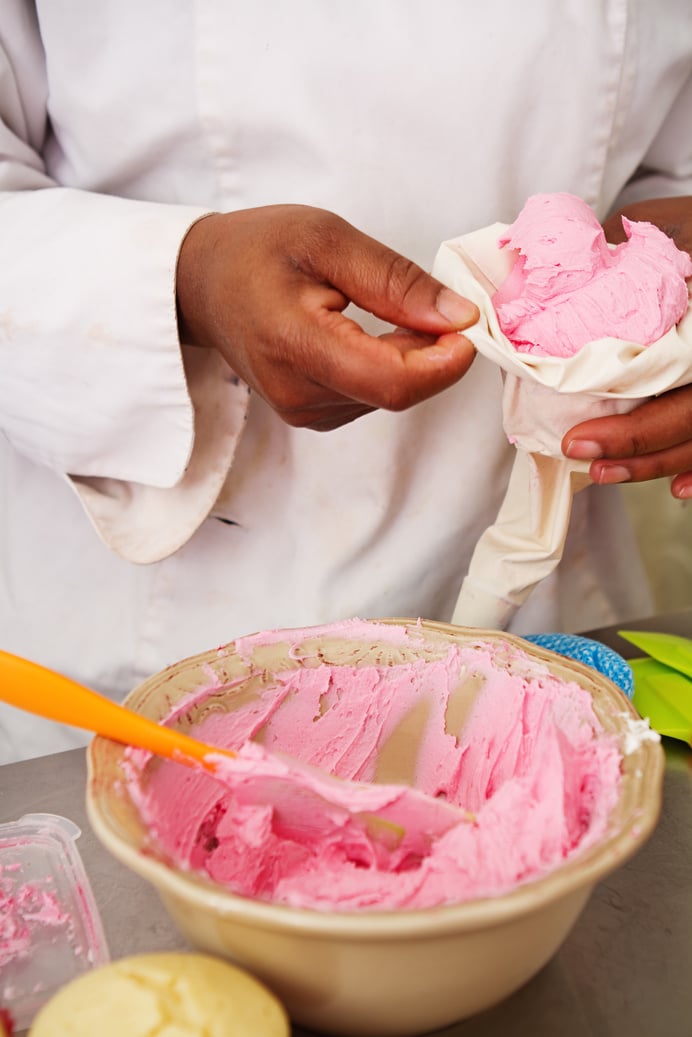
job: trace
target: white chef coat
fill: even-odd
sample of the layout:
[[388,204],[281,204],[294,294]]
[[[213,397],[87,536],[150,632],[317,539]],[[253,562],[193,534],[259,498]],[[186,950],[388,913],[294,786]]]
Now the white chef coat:
[[[688,0],[597,0],[464,3],[415,0],[310,0],[240,3],[229,0],[36,0],[3,0],[0,21],[0,647],[34,659],[114,696],[176,659],[260,628],[301,625],[354,616],[404,615],[448,619],[476,539],[497,513],[513,457],[500,426],[500,372],[479,357],[460,384],[403,414],[376,412],[329,434],[289,428],[212,353],[178,344],[173,285],[177,253],[188,227],[204,213],[284,201],[328,207],[429,269],[440,241],[498,220],[511,222],[530,193],[559,190],[581,195],[604,217],[636,174],[627,198],[689,192],[692,188],[692,11]],[[518,614],[515,630],[579,629],[643,613],[650,603],[616,488],[592,488],[578,495],[563,564]],[[0,762],[80,744],[83,736],[4,707],[0,713]]]

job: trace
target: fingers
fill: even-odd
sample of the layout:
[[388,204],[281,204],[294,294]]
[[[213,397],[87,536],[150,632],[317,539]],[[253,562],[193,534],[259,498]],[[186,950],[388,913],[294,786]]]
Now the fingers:
[[434,344],[421,343],[414,346],[410,336],[391,334],[377,340],[374,349],[370,338],[361,339],[357,336],[349,341],[348,368],[341,378],[341,383],[352,398],[391,411],[400,411],[423,401],[453,385],[466,373],[475,356],[475,349],[467,339],[458,333],[451,333],[440,337]]
[[[616,416],[585,422],[570,430],[563,439],[563,452],[570,457],[591,460],[590,475],[595,482],[603,484],[646,480],[672,476],[671,493],[679,499],[692,498],[692,387],[684,387],[667,393],[638,407],[628,415]],[[619,243],[627,239],[622,224],[622,215],[633,221],[648,221],[658,226],[673,239],[678,247],[692,254],[692,196],[647,200],[627,206],[604,222],[606,237],[612,243]]]
[[475,305],[444,286],[413,262],[330,213],[324,213],[321,220],[316,220],[308,230],[314,240],[306,259],[302,258],[302,268],[317,280],[326,281],[337,289],[348,299],[385,321],[417,331],[440,335],[453,330],[462,330],[479,320],[479,312]]
[[[457,332],[478,319],[478,309],[431,277],[419,267],[330,213],[304,206],[275,206],[210,216],[192,226],[181,248],[175,284],[182,341],[218,349],[234,371],[290,425],[322,430],[338,427],[376,408],[401,411],[451,386],[466,372],[476,354],[470,342]],[[351,301],[398,327],[380,338],[371,336],[343,312]]]
[[[477,307],[444,287],[416,266],[336,217],[326,214],[327,219],[309,228],[315,239],[305,253],[310,259],[295,264],[303,280],[292,284],[292,293],[296,304],[289,322],[284,322],[287,352],[313,385],[313,399],[307,409],[303,385],[295,406],[287,399],[269,401],[290,424],[304,424],[306,411],[327,404],[330,391],[336,399],[346,398],[370,409],[404,410],[451,386],[466,373],[476,353],[470,341],[449,328],[478,319]],[[342,312],[350,301],[399,326],[396,330],[377,338],[370,335]],[[294,380],[279,390],[301,390]],[[441,316],[441,305],[453,316]],[[313,417],[308,427],[318,427]],[[328,237],[336,228],[338,235]]]
[[692,254],[692,196],[680,196],[641,201],[628,205],[622,210],[608,218],[603,224],[607,240],[614,244],[625,241],[626,237],[622,223],[622,215],[633,221],[646,221],[656,225],[675,241],[677,247]]
[[672,480],[670,489],[673,496],[678,499],[683,500],[692,498],[692,464],[689,470],[683,472]]
[[331,431],[372,412],[375,408],[345,400],[342,402],[331,399],[308,408],[284,412],[280,415],[286,423],[298,428],[304,428],[320,432]]
[[643,481],[664,477],[675,477],[670,488],[674,496],[682,498],[692,496],[692,386],[684,386],[643,404],[627,414],[604,417],[581,423],[567,432],[561,444],[566,457],[592,461],[589,471],[594,482],[602,484]]
[[271,395],[267,402],[290,424],[320,429],[335,427],[376,408],[400,411],[421,402],[451,386],[465,374],[474,359],[475,349],[467,339],[455,332],[435,338],[402,330],[375,337],[369,335],[354,321],[340,313],[324,311],[301,320],[295,316],[292,326],[292,334],[298,329],[302,341],[288,341],[293,375],[298,370],[304,374],[304,379],[278,378],[269,388]]

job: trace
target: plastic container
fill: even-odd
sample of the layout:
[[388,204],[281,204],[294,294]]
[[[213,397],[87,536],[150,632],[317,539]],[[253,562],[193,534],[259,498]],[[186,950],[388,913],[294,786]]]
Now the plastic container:
[[59,815],[37,813],[23,816],[20,820],[0,825],[0,1006],[8,1010],[17,1031],[27,1028],[40,1008],[59,988],[79,974],[110,960],[100,917],[76,842],[82,830],[72,821]]

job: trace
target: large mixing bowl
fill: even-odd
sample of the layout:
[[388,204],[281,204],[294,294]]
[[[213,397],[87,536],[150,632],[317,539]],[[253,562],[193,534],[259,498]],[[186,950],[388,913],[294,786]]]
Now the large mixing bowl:
[[503,642],[520,648],[561,679],[577,682],[592,698],[595,711],[606,732],[615,736],[623,755],[619,795],[602,838],[546,874],[503,895],[429,909],[347,912],[295,908],[235,895],[202,876],[175,866],[152,841],[127,788],[125,748],[99,736],[89,746],[88,813],[96,834],[116,858],[152,883],[179,929],[195,947],[239,962],[276,992],[296,1022],[320,1032],[347,1035],[415,1035],[445,1026],[495,1004],[522,985],[549,961],[572,928],[596,883],[630,857],[652,833],[660,811],[664,753],[655,739],[636,737],[638,715],[620,690],[598,672],[506,634],[410,620],[396,620],[415,628],[419,640],[406,648],[383,647],[375,638],[356,641],[305,632],[301,653],[290,652],[288,640],[257,650],[249,663],[229,645],[182,661],[145,681],[126,698],[128,707],[160,721],[182,697],[215,682],[214,708],[231,709],[245,686],[239,679],[298,665],[296,654],[350,666],[380,659],[384,650],[391,665],[407,662],[452,641],[466,646],[480,641]]

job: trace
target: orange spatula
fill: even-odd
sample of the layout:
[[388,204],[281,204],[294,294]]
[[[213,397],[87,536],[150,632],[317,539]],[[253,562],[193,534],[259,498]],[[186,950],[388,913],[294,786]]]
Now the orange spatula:
[[352,840],[355,828],[371,848],[379,867],[393,868],[412,856],[426,856],[433,841],[456,824],[473,820],[472,814],[410,786],[361,783],[338,778],[298,760],[269,751],[253,743],[249,754],[210,746],[172,728],[168,728],[130,710],[64,676],[22,658],[0,651],[0,700],[37,715],[83,729],[189,766],[202,768],[231,788],[238,801],[246,804],[271,806],[285,835],[314,841],[343,832]]

